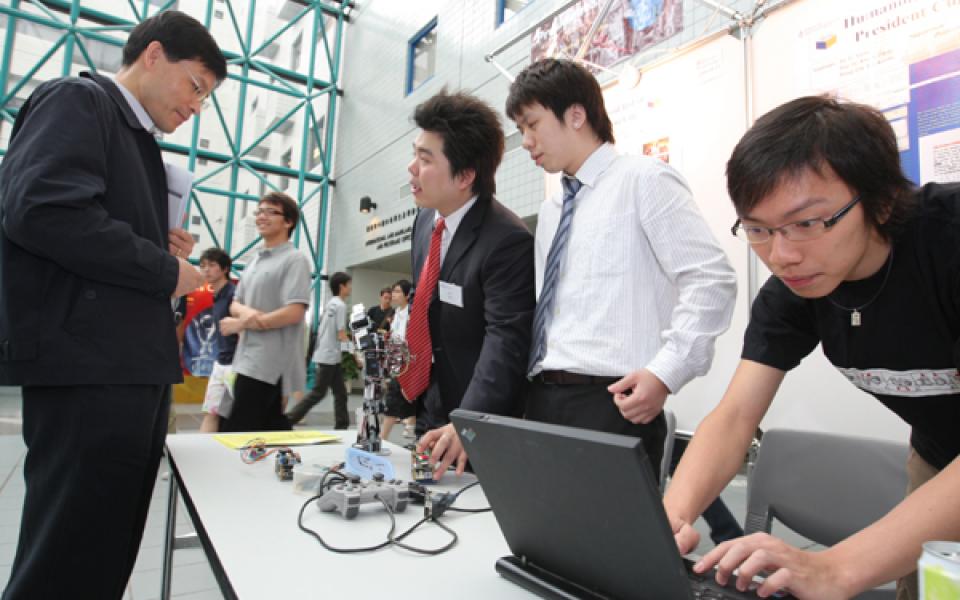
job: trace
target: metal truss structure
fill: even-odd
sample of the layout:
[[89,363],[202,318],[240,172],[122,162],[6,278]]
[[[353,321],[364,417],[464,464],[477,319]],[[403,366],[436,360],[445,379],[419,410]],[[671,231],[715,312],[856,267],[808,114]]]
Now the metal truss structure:
[[[181,164],[196,174],[188,212],[196,228],[204,231],[212,244],[224,248],[242,269],[246,254],[260,241],[255,233],[237,243],[238,209],[253,204],[267,191],[284,191],[299,201],[302,217],[292,237],[294,244],[310,254],[317,274],[322,271],[330,197],[334,125],[339,97],[342,40],[352,3],[344,0],[200,0],[1,0],[0,15],[3,49],[0,59],[0,158],[5,153],[9,132],[23,99],[39,81],[84,70],[116,72],[127,33],[141,20],[174,7],[197,18],[214,33],[228,61],[228,78],[211,97],[212,106],[191,122],[190,131],[159,142],[166,160]],[[271,107],[266,116],[255,119],[257,99]],[[314,318],[323,287],[314,277]],[[285,152],[277,151],[275,140],[283,136]],[[293,31],[299,34],[294,44],[284,43]],[[290,58],[281,66],[278,50]],[[21,43],[35,51],[16,50]]]

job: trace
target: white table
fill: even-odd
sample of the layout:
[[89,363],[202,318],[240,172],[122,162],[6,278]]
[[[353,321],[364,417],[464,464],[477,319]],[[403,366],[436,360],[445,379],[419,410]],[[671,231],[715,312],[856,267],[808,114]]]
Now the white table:
[[[361,554],[337,554],[324,549],[314,538],[297,528],[297,514],[307,497],[292,493],[292,482],[282,482],[275,476],[273,455],[251,465],[242,463],[239,451],[227,449],[208,434],[175,434],[167,437],[167,448],[175,484],[171,484],[162,596],[168,597],[177,491],[182,497],[225,598],[281,598],[288,600],[303,598],[379,598],[395,600],[441,594],[461,600],[469,598],[532,598],[528,592],[500,577],[494,570],[495,561],[510,552],[491,512],[477,514],[448,512],[440,519],[460,536],[457,546],[439,556],[424,556],[393,547]],[[382,504],[362,504],[358,518],[346,521],[339,513],[321,513],[314,502],[304,513],[304,525],[318,532],[328,544],[338,547],[371,546],[385,540],[391,522]],[[346,446],[354,440],[355,432],[330,432],[343,434],[342,443],[297,447],[306,464],[330,465],[344,458]],[[404,542],[421,548],[438,548],[449,541],[449,534],[427,522]],[[409,452],[388,442],[399,479],[410,479]],[[463,493],[455,506],[469,509],[489,506],[479,485]],[[397,514],[397,535],[423,517],[422,506],[414,505]],[[471,474],[458,478],[449,473],[435,489],[456,491],[476,479]]]

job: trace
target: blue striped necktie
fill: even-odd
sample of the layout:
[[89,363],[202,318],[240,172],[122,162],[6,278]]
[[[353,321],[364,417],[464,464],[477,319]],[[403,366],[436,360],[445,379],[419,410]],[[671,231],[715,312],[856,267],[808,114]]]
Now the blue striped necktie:
[[529,375],[535,366],[544,358],[546,350],[546,333],[551,317],[552,306],[559,280],[560,266],[563,260],[568,239],[572,218],[575,208],[575,198],[582,184],[578,179],[564,176],[562,182],[564,190],[563,205],[559,223],[547,257],[541,291],[536,307],[533,325],[533,342],[527,371]]

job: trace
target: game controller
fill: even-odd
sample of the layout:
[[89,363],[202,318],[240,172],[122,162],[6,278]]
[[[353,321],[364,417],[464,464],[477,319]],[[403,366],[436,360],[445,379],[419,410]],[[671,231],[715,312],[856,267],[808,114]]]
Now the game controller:
[[319,499],[318,506],[321,511],[328,512],[338,511],[345,519],[353,519],[358,515],[361,504],[373,502],[378,503],[382,499],[393,512],[404,512],[409,500],[409,488],[407,483],[397,479],[385,480],[382,474],[377,473],[371,481],[363,481],[358,477],[351,477],[348,481],[334,485]]

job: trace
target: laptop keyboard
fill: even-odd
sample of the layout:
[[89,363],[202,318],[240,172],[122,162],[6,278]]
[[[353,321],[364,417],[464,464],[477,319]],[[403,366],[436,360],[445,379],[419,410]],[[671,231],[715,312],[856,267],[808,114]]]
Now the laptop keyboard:
[[708,586],[702,583],[691,580],[692,599],[697,600],[742,600],[751,597],[735,591],[729,592]]
[[696,600],[742,600],[757,599],[756,593],[751,592],[741,592],[733,588],[726,588],[719,585],[713,577],[713,571],[707,576],[695,573],[692,569],[692,562],[684,558],[684,562],[687,568],[687,574],[693,599]]

